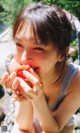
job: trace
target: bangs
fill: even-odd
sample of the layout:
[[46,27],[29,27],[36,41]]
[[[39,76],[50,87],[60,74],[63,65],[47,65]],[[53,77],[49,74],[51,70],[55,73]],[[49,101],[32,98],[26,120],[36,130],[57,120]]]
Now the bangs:
[[22,22],[15,31],[15,34],[13,34],[14,39],[17,38],[23,38],[23,36],[24,36],[26,31],[26,27],[27,25],[23,22]]
[[[35,10],[26,11],[23,16],[19,15],[21,16],[17,17],[17,19],[14,25],[13,34],[13,38],[18,37],[16,38],[21,38],[25,35],[27,27],[30,25],[31,26],[31,30],[33,35],[33,39],[35,39],[35,41],[44,45],[47,45],[51,43],[55,45],[56,43],[57,38],[61,37],[60,36],[59,37],[57,33],[59,33],[57,32],[55,35],[56,29],[57,31],[59,31],[59,27],[57,25],[55,30],[55,27],[54,29],[53,23],[55,26],[54,22],[55,24],[54,18],[52,19],[51,20],[52,14],[51,15],[43,9],[43,11],[41,9],[38,10],[38,11],[34,9]],[[45,13],[41,13],[43,12],[44,12]],[[54,15],[56,15],[55,13]]]
[[60,43],[59,39],[60,41],[61,39],[60,35],[61,29],[61,28],[59,20],[55,12],[51,11],[53,9],[47,9],[47,6],[44,10],[44,7],[43,9],[41,8],[37,10],[38,9],[30,10],[29,14],[27,14],[29,20],[30,20],[34,35],[36,40],[38,39],[38,41],[44,45],[47,45],[51,43],[56,47],[58,45],[55,45]]
[[26,38],[26,33],[29,26],[31,37],[29,38],[35,40],[35,42],[38,42],[39,40],[37,36],[36,30],[34,25],[32,25],[30,21],[22,21],[21,23],[20,21],[20,25],[19,23],[17,27],[17,24],[15,28],[14,26],[13,35],[14,41],[16,38],[19,39]]
[[18,38],[22,38],[26,31],[27,26],[30,25],[29,22],[24,19],[20,18],[16,19],[13,29],[13,38],[16,38],[14,37]]
[[52,6],[43,4],[33,4],[26,7],[24,8],[17,17],[14,25],[13,34],[13,38],[18,37],[16,38],[21,38],[25,36],[27,31],[28,26],[30,26],[30,30],[32,35],[32,38],[36,40],[35,41],[44,45],[52,44],[52,45],[60,51],[62,51],[70,44],[71,40],[71,25],[67,18],[66,17],[65,13],[60,9],[56,6]]

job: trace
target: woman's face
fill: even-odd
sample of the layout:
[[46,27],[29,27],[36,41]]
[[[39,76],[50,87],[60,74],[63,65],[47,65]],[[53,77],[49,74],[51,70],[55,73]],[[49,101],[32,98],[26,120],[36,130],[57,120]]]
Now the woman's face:
[[24,32],[22,31],[19,32],[17,36],[15,36],[16,50],[14,57],[18,63],[27,65],[28,64],[32,67],[34,71],[38,73],[41,77],[43,76],[47,76],[47,74],[51,73],[49,72],[53,73],[55,66],[56,62],[60,61],[60,56],[61,55],[57,54],[56,48],[52,48],[54,47],[50,44],[46,46],[42,44],[37,40],[36,42],[33,35],[33,33],[30,26],[28,26],[26,30]]

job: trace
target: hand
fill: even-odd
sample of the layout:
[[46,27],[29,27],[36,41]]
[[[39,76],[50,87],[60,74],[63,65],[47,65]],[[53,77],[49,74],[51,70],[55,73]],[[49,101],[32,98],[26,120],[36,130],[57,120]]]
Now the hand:
[[10,74],[6,72],[7,73],[4,73],[1,79],[0,84],[5,87],[8,88],[12,88],[12,84],[17,75],[16,72],[13,72]]
[[[41,81],[38,75],[30,68],[29,73],[27,70],[23,70],[23,73],[26,78],[32,83],[30,84],[33,84],[32,88],[27,82],[25,82],[22,78],[18,78],[19,86],[20,86],[19,93],[23,96],[29,100],[32,100],[38,98],[40,94],[41,96],[42,92],[43,94]],[[18,85],[17,86],[16,82],[14,82],[12,89],[16,91],[17,91]]]
[[25,99],[19,92],[19,90],[14,90],[12,89],[14,84],[16,82],[17,87],[19,83],[18,79],[17,74],[16,72],[12,72],[11,74],[7,73],[4,73],[1,79],[0,84],[6,88],[9,89],[11,89],[12,93],[13,91],[13,99],[11,100],[16,101],[16,100],[20,101]]
[[0,84],[2,85],[6,88],[12,89],[10,90],[13,92],[13,96],[12,101],[14,101],[18,100],[19,101],[24,100],[24,98],[19,92],[20,87],[17,88],[17,90],[13,90],[12,87],[15,82],[16,82],[17,86],[19,82],[18,81],[17,77],[19,77],[23,78],[23,74],[22,76],[21,71],[23,69],[28,70],[29,68],[29,66],[27,65],[21,65],[15,61],[14,57],[13,60],[8,64],[8,68],[6,69],[8,69],[8,73],[4,73],[1,79]]

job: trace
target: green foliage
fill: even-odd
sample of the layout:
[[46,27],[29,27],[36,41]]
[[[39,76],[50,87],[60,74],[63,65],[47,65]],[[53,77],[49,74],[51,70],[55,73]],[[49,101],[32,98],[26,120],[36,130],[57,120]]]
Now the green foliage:
[[20,10],[24,7],[29,3],[33,1],[31,0],[0,0],[0,3],[1,7],[5,10],[2,12],[0,12],[0,21],[1,21],[8,24],[9,25],[11,25],[12,24],[14,20],[16,15],[20,12]]
[[64,9],[65,9],[71,12],[77,16],[79,16],[80,18],[80,1],[78,0],[0,0],[0,22],[3,22],[9,24],[7,25],[11,25],[13,23],[16,16],[20,11],[20,10],[24,7],[29,3],[33,2],[37,2],[42,1],[48,3],[52,3],[56,4]]
[[76,46],[78,42],[77,39],[73,41],[72,41],[70,45],[72,47]]
[[75,133],[80,133],[80,128],[76,130],[75,129]]
[[78,17],[80,20],[80,0],[41,0],[44,2],[49,3],[53,3],[68,11],[72,13]]

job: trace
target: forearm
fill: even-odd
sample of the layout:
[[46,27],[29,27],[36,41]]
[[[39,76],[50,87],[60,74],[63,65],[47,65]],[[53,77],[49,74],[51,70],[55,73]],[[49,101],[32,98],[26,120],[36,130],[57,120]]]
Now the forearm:
[[19,126],[20,129],[26,130],[30,129],[33,123],[33,110],[32,106],[30,102],[26,100],[27,101],[17,102],[16,101],[15,108],[15,115],[16,121]]
[[53,117],[49,109],[46,101],[45,96],[41,95],[41,97],[36,100],[33,100],[32,103],[33,107],[35,112],[40,125],[43,131],[47,133],[47,132],[54,133],[58,132],[58,124],[54,118]]
[[34,122],[31,129],[27,130],[20,129],[18,123],[15,122],[15,123],[12,129],[11,133],[38,133],[36,130],[36,128],[34,124]]

